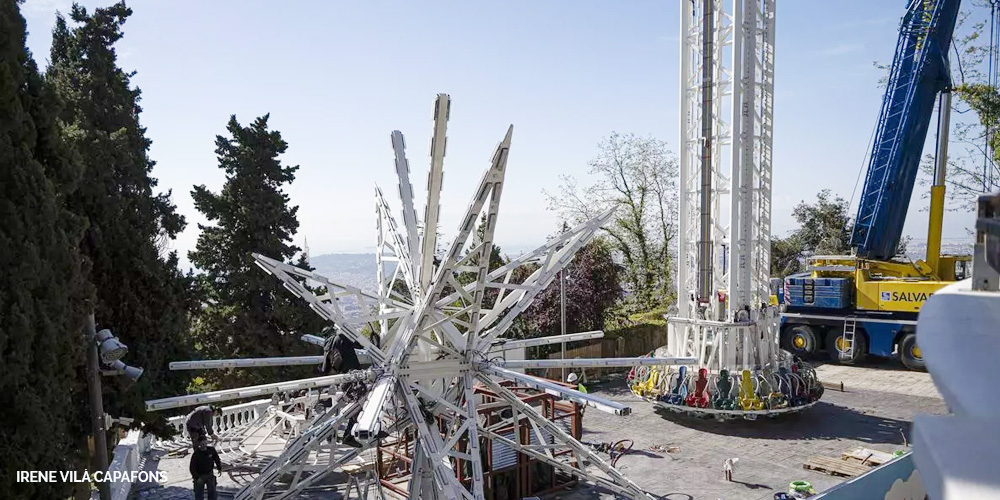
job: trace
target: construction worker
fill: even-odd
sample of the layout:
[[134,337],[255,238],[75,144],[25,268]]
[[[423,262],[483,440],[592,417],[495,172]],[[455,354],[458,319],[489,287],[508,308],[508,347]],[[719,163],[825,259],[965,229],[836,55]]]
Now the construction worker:
[[[328,337],[324,345],[324,358],[318,370],[324,375],[347,373],[352,370],[361,369],[361,364],[357,356],[356,349],[363,347],[359,342],[350,340],[346,335],[338,333],[332,336]],[[357,421],[358,414],[354,414],[348,420],[342,441],[343,444],[354,447],[362,447],[361,443],[356,440],[352,433],[353,428]],[[339,389],[348,397],[353,399],[359,397],[365,385],[360,382],[348,382],[339,385]]]
[[575,372],[571,372],[567,377],[566,383],[571,384],[577,384],[577,389],[579,392],[586,393],[588,392],[586,388],[583,384],[578,382],[579,378]]
[[222,470],[222,465],[220,457],[214,447],[208,446],[207,438],[201,437],[195,443],[195,449],[189,464],[189,471],[193,479],[195,500],[205,500],[205,489],[208,489],[208,500],[217,500],[217,483],[213,468],[213,464],[221,476]]
[[185,419],[185,426],[192,444],[198,443],[202,439],[206,439],[210,436],[217,441],[218,439],[213,429],[213,417],[222,414],[221,406],[199,406],[192,411]]

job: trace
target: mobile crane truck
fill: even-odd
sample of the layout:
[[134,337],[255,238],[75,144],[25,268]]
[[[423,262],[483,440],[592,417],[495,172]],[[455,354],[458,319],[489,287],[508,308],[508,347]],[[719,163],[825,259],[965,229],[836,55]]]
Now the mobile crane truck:
[[[814,256],[807,258],[807,271],[784,278],[780,341],[785,350],[805,357],[825,350],[834,362],[855,363],[867,355],[890,357],[898,355],[905,366],[916,371],[925,368],[915,333],[917,315],[925,300],[940,288],[966,277],[971,257],[940,255],[951,95],[951,83],[948,56],[961,0],[911,0],[901,23],[897,46],[875,132],[865,181],[851,235],[852,256]],[[938,140],[931,198],[926,258],[913,263],[892,260],[897,252],[936,98],[938,102]]]

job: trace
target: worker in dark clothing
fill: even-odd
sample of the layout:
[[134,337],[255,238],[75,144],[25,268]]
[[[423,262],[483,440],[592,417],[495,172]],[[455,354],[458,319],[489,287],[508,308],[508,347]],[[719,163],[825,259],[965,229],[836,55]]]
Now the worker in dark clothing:
[[195,449],[190,461],[189,468],[194,484],[194,492],[195,500],[205,500],[205,492],[206,486],[208,491],[208,500],[217,500],[216,479],[213,469],[213,465],[218,471],[220,475],[222,471],[222,465],[220,457],[214,447],[208,446],[207,438],[202,438],[196,441]]
[[[324,375],[347,373],[352,370],[356,370],[362,367],[355,350],[363,347],[359,342],[352,341],[346,336],[339,333],[327,339],[324,345],[324,358],[319,370]],[[360,448],[361,444],[352,436],[351,431],[357,420],[357,413],[348,420],[344,437],[342,442],[347,445]],[[351,395],[363,386],[360,382],[347,382],[339,386],[340,391],[347,395]]]
[[351,370],[361,369],[361,365],[355,350],[363,347],[359,342],[353,342],[344,335],[338,334],[327,339],[324,345],[324,358],[321,364],[320,369],[323,375],[347,373]]
[[186,417],[185,426],[191,442],[196,444],[202,439],[206,439],[210,436],[214,439],[218,439],[213,429],[213,417],[216,415],[221,415],[221,408],[217,406],[199,406]]

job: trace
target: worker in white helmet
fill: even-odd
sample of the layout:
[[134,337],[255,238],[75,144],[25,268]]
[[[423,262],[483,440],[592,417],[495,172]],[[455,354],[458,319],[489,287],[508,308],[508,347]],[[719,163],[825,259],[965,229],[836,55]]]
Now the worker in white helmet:
[[577,384],[577,390],[583,393],[587,393],[587,389],[583,384],[578,382],[579,378],[575,372],[571,372],[567,377],[566,383],[571,384]]

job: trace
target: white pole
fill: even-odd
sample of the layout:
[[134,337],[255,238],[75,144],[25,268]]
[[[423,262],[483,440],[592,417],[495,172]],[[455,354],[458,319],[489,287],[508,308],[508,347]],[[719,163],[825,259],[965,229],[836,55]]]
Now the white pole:
[[[559,272],[560,280],[560,305],[561,327],[561,335],[566,336],[566,315],[565,292],[565,281],[564,270]],[[565,341],[561,343],[561,359],[566,359],[566,343]],[[561,373],[561,381],[565,381],[566,377],[565,368],[562,368]]]

